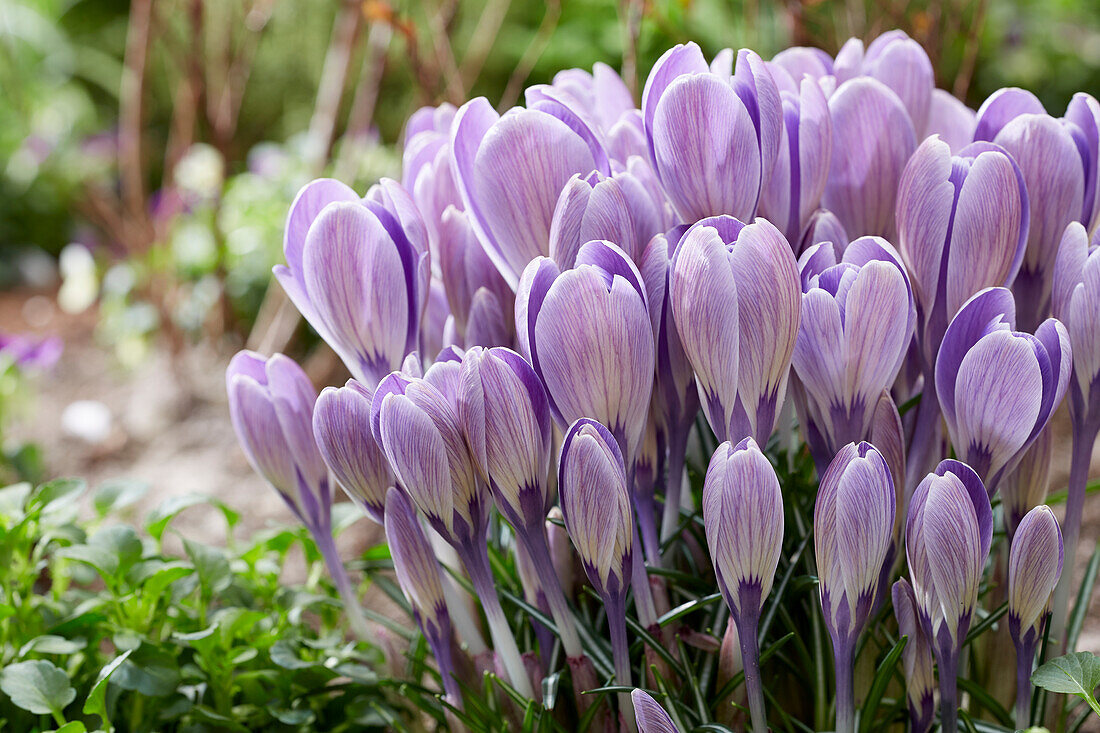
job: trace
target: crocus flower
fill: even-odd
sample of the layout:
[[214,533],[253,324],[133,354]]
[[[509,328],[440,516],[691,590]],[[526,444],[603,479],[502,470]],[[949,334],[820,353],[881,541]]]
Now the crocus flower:
[[934,77],[932,65],[925,50],[902,30],[893,30],[882,34],[869,44],[864,52],[863,42],[855,38],[849,39],[838,53],[833,65],[835,77],[840,84],[861,75],[876,79],[891,89],[903,103],[918,137],[923,138],[929,115],[934,87]]
[[947,329],[936,362],[936,388],[949,434],[958,456],[976,471],[992,496],[1004,474],[1012,469],[1021,455],[1044,428],[1065,394],[1072,364],[1069,337],[1062,323],[1052,318],[1041,324],[1034,335],[1016,331],[1016,308],[1011,292],[1003,288],[987,288],[974,296],[962,306]]
[[314,437],[325,463],[340,486],[364,511],[375,522],[383,524],[387,490],[394,485],[394,478],[386,457],[371,431],[370,414],[373,391],[353,379],[341,388],[329,387],[322,391],[314,407],[312,423]]
[[[600,422],[583,417],[572,424],[563,441],[558,470],[558,485],[564,523],[590,581],[606,607],[617,684],[630,685],[630,662],[626,633],[625,604],[633,573],[635,534],[630,492],[623,456],[613,435]],[[620,706],[625,716],[631,708],[625,695],[620,695]]]
[[835,656],[837,697],[836,733],[854,731],[854,709],[853,668],[856,643],[874,607],[882,570],[891,548],[896,506],[895,492],[890,468],[880,453],[870,443],[848,444],[840,450],[822,477],[814,511],[814,534],[821,601]]
[[414,619],[421,630],[439,666],[443,686],[450,703],[461,705],[461,689],[455,676],[455,665],[452,656],[453,631],[443,589],[441,572],[434,552],[416,516],[415,510],[405,495],[399,489],[389,488],[385,497],[384,522],[386,536],[399,586],[412,608]]
[[642,690],[636,689],[630,695],[637,723],[639,733],[681,733],[663,707],[658,703],[647,693]]
[[894,613],[897,621],[899,634],[909,637],[901,655],[905,671],[906,693],[912,733],[927,733],[931,730],[935,713],[933,658],[932,649],[919,616],[919,611],[913,589],[904,577],[894,583],[892,593]]
[[[427,250],[418,248],[406,233],[399,214],[374,200],[360,200],[348,186],[323,178],[304,187],[291,206],[283,246],[288,265],[274,267],[275,276],[303,316],[340,357],[355,378],[371,387],[400,364],[406,354],[418,347],[419,324],[427,295],[429,268]],[[377,197],[395,200],[391,193]],[[403,205],[406,219],[413,215]]]
[[907,161],[916,147],[916,137],[910,117],[899,96],[874,78],[860,76],[841,84],[828,100],[833,127],[833,150],[829,175],[822,203],[837,216],[847,233],[852,236],[874,235],[893,240],[895,204],[899,181]]
[[611,173],[606,153],[591,130],[563,105],[552,100],[528,109],[514,109],[502,116],[497,114],[485,98],[477,98],[463,105],[455,116],[451,131],[453,163],[457,186],[471,223],[488,256],[514,290],[526,265],[536,257],[548,255],[550,226],[560,192],[572,175],[597,170],[606,176]]
[[4,357],[9,359],[21,368],[42,371],[46,371],[52,368],[57,362],[63,350],[63,341],[58,337],[37,338],[26,335],[0,333],[0,357]]
[[647,80],[641,102],[651,161],[668,197],[685,223],[711,216],[726,214],[745,220],[754,218],[762,189],[768,183],[779,151],[783,113],[779,92],[763,60],[754,52],[743,48],[737,55],[736,68],[731,78],[729,68],[712,71],[695,42],[670,48],[655,64]]
[[427,378],[414,378],[395,372],[380,382],[371,406],[371,425],[384,450],[397,479],[432,527],[452,546],[465,567],[485,612],[496,651],[501,657],[510,682],[522,694],[532,698],[532,690],[516,643],[499,602],[487,553],[487,531],[492,498],[478,475],[475,461],[457,415],[457,394],[450,396]]
[[719,439],[739,440],[747,435],[764,444],[772,432],[785,395],[791,357],[799,327],[801,288],[796,264],[790,246],[774,226],[761,218],[747,225],[728,215],[700,220],[683,235],[672,262],[669,286],[670,305],[683,346],[694,370],[705,415]]
[[711,459],[704,482],[702,502],[704,528],[719,587],[737,625],[753,728],[758,733],[765,733],[767,729],[762,683],[760,678],[758,629],[759,615],[764,601],[770,591],[781,550],[784,528],[782,495],[775,471],[751,436],[734,445],[727,441],[721,444]]
[[465,346],[486,346],[509,345],[513,342],[514,316],[514,293],[486,255],[482,245],[470,225],[466,213],[449,206],[443,213],[439,226],[440,235],[439,244],[441,276],[453,322],[457,342]]
[[792,247],[796,247],[796,254],[800,255],[815,244],[828,243],[832,245],[839,258],[851,240],[840,221],[830,210],[819,208],[811,214],[804,228],[798,241],[791,241]]
[[562,430],[581,417],[590,417],[607,426],[615,436],[629,468],[632,464],[646,424],[654,374],[654,343],[645,290],[639,270],[622,250],[607,241],[592,241],[580,247],[573,269],[560,270],[550,258],[535,259],[524,272],[517,295],[516,312],[517,339],[522,350],[546,386],[552,413]]
[[806,74],[815,80],[834,74],[833,59],[825,51],[814,47],[790,47],[776,54],[769,63],[786,71],[794,82],[800,82]]
[[893,383],[907,351],[915,319],[913,295],[898,254],[884,239],[864,236],[850,244],[839,262],[831,244],[818,244],[806,251],[800,261],[803,292],[798,336],[791,361],[807,393],[808,417],[819,440],[809,440],[821,473],[842,445],[867,439],[874,411],[882,392]]
[[974,111],[948,92],[940,89],[933,89],[927,125],[925,132],[926,136],[937,135],[949,145],[953,154],[958,153],[975,139],[976,115]]
[[1029,91],[1014,87],[1000,89],[991,94],[977,110],[973,140],[992,142],[1008,122],[1022,114],[1045,114],[1046,110],[1036,96]]
[[1019,524],[1028,512],[1044,502],[1048,493],[1049,475],[1053,450],[1053,431],[1049,424],[1023,454],[1015,469],[1006,475],[1001,483],[1000,492],[1004,509],[1004,520],[1006,530],[1010,543],[1016,532]]
[[817,80],[800,77],[796,93],[785,91],[781,93],[783,116],[783,132],[775,167],[761,197],[760,206],[761,215],[774,222],[790,242],[798,242],[805,225],[820,203],[829,173],[832,149],[833,133],[827,100]]
[[341,595],[354,633],[363,640],[370,637],[358,600],[337,551],[333,537],[331,515],[332,492],[328,472],[313,436],[312,421],[316,392],[308,377],[294,361],[281,354],[266,358],[256,352],[241,351],[231,361],[225,372],[231,420],[241,446],[253,467],[280,495],[294,514],[311,533]]
[[992,511],[986,490],[977,474],[966,464],[953,460],[945,460],[919,484],[912,498],[907,518],[906,545],[910,576],[922,626],[932,645],[938,667],[940,687],[940,713],[943,730],[948,733],[957,731],[957,679],[958,654],[969,627],[992,537]]
[[[587,126],[595,132],[600,139],[606,143],[616,135],[616,128],[629,113],[635,112],[634,101],[629,89],[616,71],[605,63],[596,63],[591,72],[577,68],[558,71],[549,86],[537,85],[526,90],[529,103],[533,95],[551,95],[565,104],[582,118]],[[607,145],[609,154],[614,151],[613,145]],[[625,157],[618,160],[625,162]]]
[[450,145],[450,128],[457,109],[452,104],[444,103],[436,107],[423,107],[414,112],[405,125],[401,184],[411,195],[422,215],[430,238],[433,261],[438,257],[440,244],[446,239],[438,228],[444,212],[450,205],[462,209],[462,202],[454,178]]
[[1017,691],[1016,708],[1017,726],[1023,728],[1029,725],[1030,681],[1037,644],[1042,640],[1042,627],[1047,618],[1051,597],[1063,569],[1063,546],[1062,537],[1056,518],[1049,507],[1041,505],[1028,512],[1020,523],[1010,548],[1008,579],[1009,629],[1017,651]]
[[[1064,232],[1055,266],[1053,289],[1053,307],[1055,316],[1065,323],[1073,351],[1073,377],[1070,381],[1070,413],[1073,432],[1065,532],[1069,568],[1074,567],[1092,450],[1100,429],[1100,296],[1100,249],[1089,244],[1087,232],[1080,223],[1071,223]],[[1063,633],[1072,573],[1066,573],[1058,588],[1055,599],[1052,632],[1056,638],[1064,639]]]

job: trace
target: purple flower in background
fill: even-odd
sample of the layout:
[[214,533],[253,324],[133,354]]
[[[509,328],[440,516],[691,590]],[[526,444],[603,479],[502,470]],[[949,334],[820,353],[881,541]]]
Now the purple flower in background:
[[1035,654],[1042,637],[1042,627],[1048,615],[1050,601],[1063,569],[1063,540],[1056,518],[1050,508],[1044,505],[1035,507],[1024,517],[1011,544],[1008,573],[1008,605],[1009,627],[1017,652],[1017,688],[1016,711],[1017,726],[1023,728],[1029,724],[1031,677]]
[[[418,348],[419,325],[428,291],[429,264],[425,241],[422,249],[407,234],[400,217],[412,220],[411,200],[401,204],[399,214],[375,200],[362,200],[349,188],[336,181],[321,178],[301,189],[289,212],[284,243],[287,266],[275,266],[275,275],[298,310],[340,357],[355,378],[370,386],[399,366],[407,353]],[[400,200],[391,188],[400,190],[398,184],[391,182],[393,187],[379,188],[374,198]]]
[[562,429],[582,417],[589,417],[608,427],[618,442],[629,469],[632,464],[646,424],[654,374],[654,342],[645,289],[636,266],[622,250],[607,241],[591,241],[580,247],[573,269],[560,270],[550,258],[538,258],[524,272],[517,295],[516,322],[518,344],[546,386],[552,413]]
[[796,262],[789,244],[772,224],[761,218],[747,225],[728,215],[701,220],[685,232],[673,258],[669,284],[670,305],[684,349],[696,375],[700,398],[708,422],[720,440],[738,440],[748,435],[765,444],[772,431],[785,395],[791,357],[799,327],[801,290]]
[[637,723],[639,733],[680,733],[663,707],[658,703],[647,693],[636,688],[630,695]]
[[[618,126],[625,123],[624,117],[636,112],[633,97],[620,76],[609,66],[603,63],[596,63],[591,72],[576,68],[559,71],[554,77],[550,86],[537,85],[527,90],[528,103],[543,96],[548,96],[566,105],[583,120],[586,125],[603,140],[610,154],[615,150],[610,142],[619,136]],[[620,161],[625,162],[626,158],[622,157]]]
[[821,201],[830,169],[833,139],[833,129],[827,100],[817,80],[800,77],[801,81],[795,85],[796,92],[782,91],[783,131],[777,159],[772,174],[763,190],[760,205],[760,215],[774,222],[790,242],[797,243],[807,222]]
[[1004,126],[1013,119],[1024,114],[1046,114],[1045,108],[1032,92],[1018,88],[1012,87],[997,90],[984,101],[977,111],[973,136],[973,141],[987,141],[992,142]]
[[453,207],[447,207],[439,223],[440,239],[439,244],[441,277],[453,322],[456,341],[465,346],[486,346],[509,345],[513,342],[514,317],[514,293],[489,259],[471,226],[465,213]]
[[791,362],[806,392],[808,440],[821,473],[841,446],[868,438],[875,408],[883,391],[893,384],[907,351],[915,319],[913,295],[899,256],[884,239],[864,236],[850,244],[839,262],[830,244],[817,244],[805,252],[800,261],[803,292],[798,336]]
[[340,486],[364,511],[375,523],[382,524],[384,520],[387,490],[394,485],[394,477],[386,458],[371,430],[370,414],[374,391],[354,380],[349,380],[343,388],[328,387],[322,391],[315,404],[312,421],[313,433],[324,462]]
[[0,333],[0,358],[8,359],[16,364],[20,368],[41,371],[49,371],[59,360],[65,343],[58,337],[46,337],[38,338],[23,334],[8,334]]
[[549,254],[550,226],[560,192],[574,174],[586,175],[594,169],[605,175],[612,173],[606,153],[593,132],[561,103],[547,99],[526,109],[514,109],[500,117],[483,97],[464,104],[455,116],[451,131],[453,162],[457,186],[471,224],[490,259],[513,290],[518,286],[521,273],[530,261]]
[[946,733],[954,733],[957,728],[957,687],[958,655],[978,599],[979,586],[989,551],[992,535],[992,511],[986,490],[977,474],[966,464],[953,460],[945,460],[918,485],[909,507],[906,532],[906,546],[910,576],[922,627],[929,638],[937,661],[940,685],[940,712],[943,729]]
[[702,501],[703,520],[708,546],[720,589],[736,624],[740,642],[753,729],[758,733],[766,733],[767,729],[763,692],[759,669],[758,621],[763,603],[770,591],[781,551],[784,528],[782,493],[774,469],[753,439],[749,437],[734,445],[727,441],[720,445],[711,460],[705,477]]
[[854,730],[854,708],[853,669],[856,644],[875,605],[883,566],[889,559],[895,519],[896,500],[891,470],[881,454],[870,443],[848,444],[841,449],[822,476],[814,513],[814,534],[821,602],[827,627],[832,638],[836,669],[836,733],[849,733]]
[[899,634],[909,637],[901,655],[905,671],[906,693],[912,733],[928,733],[933,725],[935,713],[933,655],[930,643],[920,619],[916,598],[912,588],[904,577],[894,583],[892,593],[894,613],[897,621]]
[[1019,523],[1030,510],[1044,503],[1048,492],[1050,470],[1053,451],[1053,430],[1049,424],[1039,434],[1031,445],[1022,455],[1014,470],[1006,474],[1001,482],[999,490],[1002,500],[1005,529],[1010,542],[1016,533]]
[[814,245],[822,243],[830,243],[839,258],[851,240],[836,215],[826,209],[819,208],[811,214],[804,228],[799,241],[791,241],[792,246],[796,248],[796,254],[800,255]]
[[808,75],[815,80],[834,74],[833,58],[824,51],[814,47],[791,47],[777,53],[769,63],[769,68],[773,68],[773,76],[778,76],[774,71],[774,66],[782,69],[787,73],[792,81],[796,84],[802,80],[804,76]]
[[824,206],[834,213],[850,236],[875,235],[894,240],[895,202],[900,178],[906,163],[916,147],[916,136],[908,113],[901,99],[887,86],[873,78],[860,76],[841,84],[828,100],[833,128],[833,149],[829,176],[822,202]]
[[1018,459],[1046,425],[1065,394],[1072,364],[1069,337],[1062,323],[1052,318],[1042,323],[1033,335],[1015,330],[1016,310],[1011,292],[1003,288],[987,288],[971,298],[960,309],[947,329],[936,362],[936,389],[950,437],[958,456],[977,472],[992,496],[1004,474],[1013,469]]
[[452,105],[445,103],[437,107],[423,107],[416,111],[406,123],[402,171],[402,184],[412,197],[423,216],[431,244],[432,259],[439,257],[439,248],[447,236],[438,228],[444,213],[451,205],[461,210],[463,205],[455,182],[450,145],[450,127],[457,109]]
[[871,77],[881,82],[895,93],[903,104],[912,123],[912,127],[919,139],[924,137],[931,107],[934,88],[934,75],[932,65],[925,50],[902,30],[893,30],[882,34],[868,45],[865,52],[862,41],[853,37],[843,45],[834,62],[834,73],[839,84],[860,76]]
[[784,114],[778,90],[763,60],[755,52],[745,49],[739,50],[733,76],[725,59],[709,67],[695,42],[670,48],[655,64],[646,82],[641,103],[651,161],[667,195],[684,222],[726,214],[745,220],[754,219],[761,192],[771,176],[779,152]]
[[975,139],[976,116],[975,111],[968,107],[964,103],[948,92],[940,89],[933,89],[925,136],[937,135],[949,145],[952,153],[957,154]]

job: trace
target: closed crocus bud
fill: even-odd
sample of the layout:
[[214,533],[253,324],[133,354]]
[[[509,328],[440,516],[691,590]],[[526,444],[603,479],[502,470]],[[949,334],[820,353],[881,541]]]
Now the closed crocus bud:
[[1028,512],[1045,501],[1048,490],[1050,469],[1053,451],[1053,431],[1049,424],[1023,454],[1014,470],[1006,474],[1001,483],[1000,492],[1004,509],[1004,517],[1005,527],[1010,541],[1014,536],[1021,521]]
[[312,419],[314,436],[324,461],[340,486],[376,523],[383,524],[387,490],[394,485],[394,477],[382,448],[377,442],[370,428],[370,412],[374,392],[355,380],[349,380],[343,388],[325,388],[317,400]]
[[496,113],[485,98],[477,98],[463,105],[455,116],[451,132],[451,142],[456,183],[470,221],[488,256],[514,290],[527,263],[539,256],[549,255],[550,226],[560,192],[572,175],[597,170],[608,176],[611,172],[606,154],[592,131],[561,104],[548,100],[540,108],[514,109],[502,116]]
[[854,721],[854,693],[852,682],[855,646],[874,606],[882,569],[887,560],[892,541],[896,507],[896,498],[890,469],[881,454],[870,443],[848,444],[840,450],[822,477],[814,511],[814,534],[821,603],[834,648],[837,694],[836,732],[853,731]]
[[310,380],[298,365],[286,356],[278,354],[268,358],[252,351],[241,351],[231,360],[226,372],[226,379],[231,419],[240,444],[253,467],[280,495],[299,519],[312,531],[329,531],[332,494],[327,470],[313,438],[312,421],[316,393]]
[[906,693],[912,733],[928,733],[934,721],[935,712],[933,658],[932,649],[919,617],[919,611],[913,590],[906,579],[902,578],[894,583],[892,593],[893,606],[899,634],[909,637],[901,655],[905,671]]
[[1079,91],[1073,97],[1061,122],[1072,135],[1081,155],[1084,174],[1084,194],[1082,212],[1079,221],[1083,223],[1090,232],[1096,232],[1100,222],[1100,103],[1092,95]]
[[760,203],[760,214],[776,224],[790,242],[797,242],[809,217],[818,207],[827,181],[831,160],[833,133],[827,100],[817,80],[799,77],[801,81],[795,93],[782,91],[783,133],[775,168],[764,190]]
[[458,704],[461,700],[461,690],[456,678],[452,654],[452,626],[444,594],[440,568],[433,550],[416,516],[415,510],[406,496],[396,488],[389,488],[384,501],[384,523],[386,536],[399,586],[412,608],[414,618],[425,637],[440,668],[440,674],[444,688],[451,703]]
[[[558,95],[558,99],[570,107],[595,131],[605,140],[613,128],[625,115],[634,109],[634,101],[629,89],[615,70],[603,63],[596,63],[591,73],[577,68],[560,71],[555,75],[549,88]],[[547,87],[537,85],[528,90],[528,102],[533,91],[546,93]]]
[[964,304],[948,327],[936,361],[936,387],[944,418],[957,455],[977,471],[992,496],[1004,474],[1014,468],[1017,460],[1043,429],[1062,400],[1068,385],[1072,363],[1069,337],[1062,323],[1052,318],[1042,323],[1033,335],[1015,330],[1016,312],[1012,294],[1004,288],[989,288],[981,291]]
[[959,650],[969,628],[992,538],[992,512],[987,493],[978,475],[967,464],[946,459],[918,485],[911,502],[907,519],[906,544],[909,571],[922,625],[932,644],[939,672],[941,705],[940,711],[943,730],[952,733],[957,730],[957,689],[956,684]]
[[865,236],[851,243],[838,263],[834,249],[828,244],[818,244],[805,252],[800,261],[803,290],[799,333],[791,361],[806,391],[809,417],[816,425],[824,445],[811,446],[821,470],[843,445],[868,438],[875,407],[883,391],[892,385],[906,355],[915,319],[914,301],[905,271],[896,252],[884,239]]
[[1029,720],[1031,689],[1030,680],[1037,646],[1042,637],[1042,627],[1047,618],[1051,598],[1063,570],[1063,540],[1056,518],[1050,508],[1044,505],[1030,510],[1020,523],[1010,548],[1008,578],[1008,603],[1009,629],[1017,651],[1017,697],[1016,706],[1017,726],[1025,727]]
[[737,625],[754,730],[763,733],[767,730],[759,668],[758,620],[763,603],[771,589],[782,546],[784,526],[782,493],[774,469],[752,438],[746,438],[734,446],[728,441],[721,444],[711,459],[704,482],[702,505],[705,532],[719,587]]
[[443,213],[439,226],[440,236],[439,244],[441,276],[450,310],[454,318],[454,326],[461,343],[466,346],[493,346],[511,344],[514,322],[514,296],[511,289],[486,255],[481,243],[470,225],[466,213],[449,206]]
[[433,262],[438,259],[439,247],[444,238],[438,227],[444,211],[450,206],[462,207],[462,202],[455,183],[450,146],[450,129],[456,110],[453,105],[445,103],[437,107],[423,107],[411,116],[405,127],[405,140],[402,162],[402,185],[411,195],[423,217],[430,240]]
[[718,438],[736,440],[749,435],[764,444],[770,436],[784,399],[791,358],[799,325],[801,291],[796,263],[789,245],[775,226],[762,219],[746,225],[730,216],[700,220],[683,235],[673,259],[670,280],[670,303],[684,349],[694,369],[705,415]]
[[952,153],[957,154],[973,140],[976,123],[976,115],[974,111],[950,93],[940,89],[934,89],[932,95],[927,126],[925,132],[926,136],[937,135],[949,145]]
[[931,136],[914,153],[904,171],[899,188],[897,216],[899,250],[909,270],[920,313],[918,334],[921,352],[929,367],[933,364],[948,323],[969,298],[983,288],[1011,285],[1023,260],[1029,229],[1028,192],[1018,165],[1002,148],[987,142],[973,143],[953,156],[947,142]]
[[726,214],[747,220],[754,217],[763,186],[767,185],[779,151],[783,113],[779,92],[762,58],[746,48],[738,52],[735,72],[730,76],[728,64],[720,71],[709,68],[700,49],[694,42],[669,49],[655,64],[647,80],[641,103],[651,160],[665,190],[683,221],[695,221],[705,217]]
[[850,39],[838,54],[834,66],[838,82],[844,82],[859,75],[869,76],[881,82],[891,89],[903,103],[917,135],[922,138],[927,124],[934,86],[934,77],[932,65],[925,50],[902,30],[893,30],[882,34],[872,41],[864,53],[862,43],[857,39]]
[[635,262],[640,261],[643,249],[652,237],[661,231],[663,219],[644,185],[629,172],[624,171],[605,178],[598,173],[572,177],[560,194],[551,225],[549,250],[551,258],[562,268],[571,267],[581,246],[588,241],[603,240],[614,242]]
[[1055,267],[1053,286],[1053,308],[1055,317],[1065,324],[1073,350],[1074,379],[1071,385],[1071,412],[1076,423],[1089,424],[1094,433],[1100,426],[1100,328],[1100,248],[1090,244],[1086,230],[1080,223],[1074,222],[1067,226],[1061,240]]
[[826,209],[817,209],[810,216],[798,241],[791,241],[792,246],[797,245],[796,254],[800,255],[815,244],[828,243],[832,245],[837,257],[841,257],[845,248],[851,240],[840,221],[832,212]]
[[977,110],[973,140],[992,142],[1008,122],[1023,114],[1045,114],[1046,110],[1036,96],[1030,91],[1012,87],[1000,89],[991,94]]
[[638,269],[623,251],[609,242],[593,241],[580,247],[573,269],[561,271],[549,257],[535,260],[526,269],[517,295],[516,314],[517,337],[522,350],[546,386],[552,413],[562,430],[581,417],[590,417],[607,426],[616,437],[628,465],[632,465],[647,419],[654,372],[654,343],[645,290]]
[[289,213],[284,248],[288,265],[274,267],[276,277],[298,310],[340,357],[355,378],[370,386],[401,364],[406,354],[418,348],[419,325],[428,291],[429,264],[427,251],[414,245],[397,214],[376,201],[347,200],[355,193],[335,181],[315,181],[300,192]]
[[875,78],[857,77],[840,85],[829,99],[833,128],[833,151],[829,176],[822,203],[837,216],[850,236],[875,235],[894,240],[894,220],[896,196],[903,169],[916,146],[916,136],[906,108],[896,94]]
[[1081,156],[1072,134],[1057,120],[1045,114],[1024,114],[1014,118],[1003,127],[993,140],[1010,153],[1019,166],[1026,184],[1030,209],[1030,224],[1027,245],[1022,265],[1012,288],[1019,299],[1021,321],[1026,329],[1033,329],[1050,313],[1053,269],[1059,243],[1067,225],[1081,215],[1085,189],[1085,179]]
[[630,695],[639,733],[680,733],[679,728],[674,725],[668,714],[661,705],[654,700],[649,694],[636,688]]

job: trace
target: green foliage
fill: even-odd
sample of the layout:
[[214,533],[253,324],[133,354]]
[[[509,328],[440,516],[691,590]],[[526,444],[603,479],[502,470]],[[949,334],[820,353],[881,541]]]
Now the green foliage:
[[1100,717],[1100,705],[1095,696],[1095,691],[1100,685],[1100,660],[1090,652],[1076,652],[1053,659],[1039,667],[1033,674],[1031,680],[1034,685],[1052,692],[1076,696],[1085,701],[1096,714]]

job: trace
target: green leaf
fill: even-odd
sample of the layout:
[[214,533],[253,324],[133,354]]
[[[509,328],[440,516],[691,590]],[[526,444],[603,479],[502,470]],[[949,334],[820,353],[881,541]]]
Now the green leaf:
[[26,500],[32,490],[32,484],[24,482],[4,487],[0,491],[0,517],[5,517],[17,520],[23,517]]
[[70,721],[64,725],[48,733],[87,733],[87,729],[84,723],[80,721]]
[[179,514],[187,508],[208,502],[207,498],[199,495],[189,494],[170,496],[163,501],[151,512],[147,516],[145,528],[147,532],[159,542],[169,523]]
[[125,690],[137,691],[146,696],[155,697],[167,696],[175,691],[180,682],[179,660],[175,656],[147,643],[141,643],[126,660],[125,659],[114,673],[113,682]]
[[20,649],[18,656],[22,658],[27,657],[30,653],[68,655],[76,653],[86,646],[86,642],[82,640],[71,640],[60,636],[47,634],[33,638]]
[[89,693],[82,710],[87,715],[97,715],[101,718],[103,727],[110,733],[113,729],[107,714],[106,703],[106,696],[109,678],[128,658],[134,650],[127,650],[101,669],[94,685]]
[[1052,692],[1074,695],[1084,700],[1100,715],[1100,706],[1094,696],[1094,692],[1100,684],[1100,660],[1090,652],[1077,652],[1053,659],[1039,667],[1032,675],[1031,683]]
[[34,490],[26,499],[26,508],[28,513],[36,510],[49,511],[58,503],[64,501],[72,502],[76,497],[70,495],[82,493],[86,488],[86,484],[83,479],[73,478],[60,478],[41,485]]
[[0,689],[9,696],[15,705],[34,714],[58,714],[76,698],[76,691],[71,685],[66,673],[47,660],[34,660],[9,665],[0,672]]
[[860,718],[860,730],[865,731],[871,731],[874,723],[875,713],[888,685],[892,678],[901,655],[908,641],[908,636],[903,635],[885,657],[878,667],[869,692],[862,707]]
[[93,504],[97,513],[101,518],[113,511],[117,511],[133,504],[143,497],[148,491],[150,487],[147,482],[124,478],[107,481],[97,489],[93,497]]
[[230,565],[225,553],[218,549],[193,541],[184,539],[184,545],[185,551],[195,567],[205,594],[212,595],[228,587],[230,583]]

